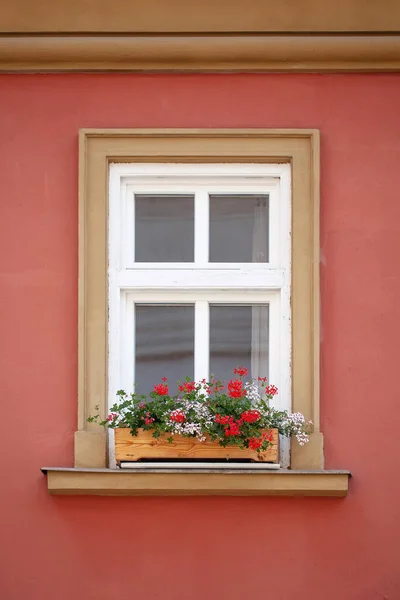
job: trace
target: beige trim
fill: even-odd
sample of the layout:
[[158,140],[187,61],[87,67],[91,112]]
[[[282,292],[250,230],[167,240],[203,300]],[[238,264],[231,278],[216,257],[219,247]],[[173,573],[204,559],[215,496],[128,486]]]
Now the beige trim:
[[68,0],[14,0],[0,3],[0,31],[11,33],[53,33],[57,32],[106,33],[167,33],[274,32],[395,32],[400,30],[400,3],[396,0],[313,0],[286,0],[279,2],[275,0],[167,0]]
[[287,471],[267,472],[222,471],[211,470],[207,472],[189,471],[179,472],[179,470],[167,472],[155,469],[145,472],[141,469],[133,472],[96,469],[92,470],[52,468],[43,470],[46,474],[49,494],[78,495],[130,496],[218,495],[231,496],[319,496],[344,497],[348,494],[349,471]]
[[93,2],[78,0],[40,0],[16,0],[0,3],[0,72],[75,71],[196,71],[311,72],[400,71],[400,3],[396,0],[335,0],[287,0],[280,2],[273,0],[195,0],[186,3],[181,0],[100,0]]
[[79,256],[79,374],[78,431],[76,436],[75,465],[85,467],[106,467],[105,436],[92,436],[99,426],[86,423],[87,415],[95,413],[95,406],[99,404],[101,415],[106,414],[107,396],[107,205],[108,164],[113,161],[142,162],[290,162],[292,166],[292,194],[293,198],[292,221],[292,320],[293,342],[292,372],[293,378],[293,410],[302,412],[314,422],[315,433],[307,453],[293,443],[292,466],[297,469],[323,468],[322,437],[319,433],[319,134],[317,130],[213,129],[192,130],[186,129],[137,129],[133,130],[83,130],[80,134],[80,174],[79,193],[80,201]]
[[0,36],[0,72],[77,71],[175,71],[194,72],[202,71],[299,72],[359,72],[400,71],[400,35],[239,35],[186,35],[128,35],[19,36]]
[[[103,429],[98,427],[98,431],[89,431],[85,429],[79,430],[75,432],[74,441],[74,463],[76,468],[95,468],[100,465],[104,467],[107,463],[107,437],[106,433]],[[79,402],[78,411],[82,408]]]

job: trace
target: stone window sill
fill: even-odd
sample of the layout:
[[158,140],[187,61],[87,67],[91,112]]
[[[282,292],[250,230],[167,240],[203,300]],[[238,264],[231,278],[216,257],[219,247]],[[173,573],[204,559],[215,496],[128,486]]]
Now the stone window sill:
[[150,466],[133,467],[128,470],[114,469],[67,468],[55,467],[45,467],[41,469],[46,476],[49,494],[64,495],[133,496],[182,496],[186,495],[259,496],[313,496],[346,497],[351,473],[345,470],[321,470],[315,471],[295,470],[263,471],[250,468],[236,469],[213,467],[206,469],[187,469],[154,467]]

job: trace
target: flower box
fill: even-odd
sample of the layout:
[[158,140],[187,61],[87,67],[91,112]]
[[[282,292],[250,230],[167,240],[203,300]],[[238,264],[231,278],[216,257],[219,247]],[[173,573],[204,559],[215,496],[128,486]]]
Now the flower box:
[[167,440],[167,435],[158,438],[154,438],[151,430],[138,429],[138,436],[132,436],[129,428],[114,428],[115,440],[115,457],[118,465],[126,461],[139,461],[145,459],[156,459],[160,460],[167,459],[209,459],[222,461],[244,459],[260,462],[278,463],[278,447],[279,437],[277,429],[271,429],[272,435],[271,444],[264,452],[259,452],[246,448],[242,449],[237,446],[221,447],[217,441],[211,441],[207,435],[206,440],[202,442],[195,438],[191,438],[174,435],[172,443]]
[[178,395],[170,395],[167,378],[163,377],[162,382],[154,385],[153,391],[148,394],[127,393],[123,390],[117,391],[118,400],[111,408],[111,412],[102,420],[100,414],[89,416],[87,420],[115,430],[115,457],[118,465],[124,462],[175,460],[226,461],[248,460],[260,463],[279,463],[278,443],[280,434],[287,437],[295,436],[300,446],[307,442],[311,424],[302,414],[279,410],[269,404],[279,390],[275,385],[267,385],[265,376],[244,382],[243,378],[249,374],[246,367],[236,367],[233,372],[237,376],[226,384],[213,377],[208,383],[205,379],[196,382],[186,378],[184,382],[178,381]]

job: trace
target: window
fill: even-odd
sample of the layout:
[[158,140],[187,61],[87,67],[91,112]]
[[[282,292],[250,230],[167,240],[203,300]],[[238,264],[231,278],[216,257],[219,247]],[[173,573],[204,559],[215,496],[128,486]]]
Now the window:
[[[103,415],[116,387],[130,388],[135,378],[148,386],[146,371],[149,360],[164,362],[165,350],[156,337],[161,330],[169,348],[175,348],[168,367],[173,378],[178,368],[192,369],[195,377],[210,370],[224,370],[224,364],[247,360],[249,365],[259,355],[259,370],[267,368],[269,376],[280,388],[279,401],[313,420],[315,429],[309,444],[301,448],[292,443],[291,466],[294,470],[323,468],[323,439],[319,429],[319,134],[313,130],[224,129],[135,129],[127,130],[82,130],[80,134],[78,430],[75,435],[75,467],[107,467],[107,440],[104,432],[86,420],[98,404]],[[230,322],[235,322],[240,343],[232,350]],[[240,243],[232,243],[231,230],[241,228]],[[182,325],[177,339],[170,335],[176,321]],[[261,334],[256,341],[252,322],[264,322],[257,329]],[[177,226],[180,230],[179,245],[173,243]],[[118,198],[117,202],[109,206],[109,198]]]
[[280,388],[277,407],[290,408],[290,165],[274,164],[200,164],[110,164],[109,229],[109,404],[115,403],[115,392],[122,387],[131,392],[135,380],[139,393],[149,393],[163,376],[167,377],[173,394],[176,380],[189,376],[198,381],[213,373],[224,379],[230,379],[234,367],[240,364],[247,367],[252,377],[266,376]]

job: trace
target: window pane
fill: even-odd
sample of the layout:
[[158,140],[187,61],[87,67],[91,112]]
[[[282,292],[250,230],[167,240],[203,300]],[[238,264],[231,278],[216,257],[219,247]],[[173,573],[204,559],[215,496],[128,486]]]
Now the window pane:
[[231,195],[219,195],[211,194],[210,199],[210,237],[209,262],[268,262],[268,251],[269,208],[268,195],[251,195],[247,194]]
[[186,195],[150,195],[136,194],[135,199],[135,262],[194,262],[194,196]]
[[210,305],[210,372],[223,380],[230,380],[233,375],[233,369],[237,366],[242,366],[247,368],[250,376],[256,379],[260,376],[268,376],[269,360],[269,305]]
[[194,305],[141,305],[137,304],[135,312],[136,337],[135,352],[135,377],[137,393],[148,393],[152,391],[155,384],[161,382],[162,377],[167,377],[170,393],[177,394],[176,380],[183,380],[185,376],[194,377]]

